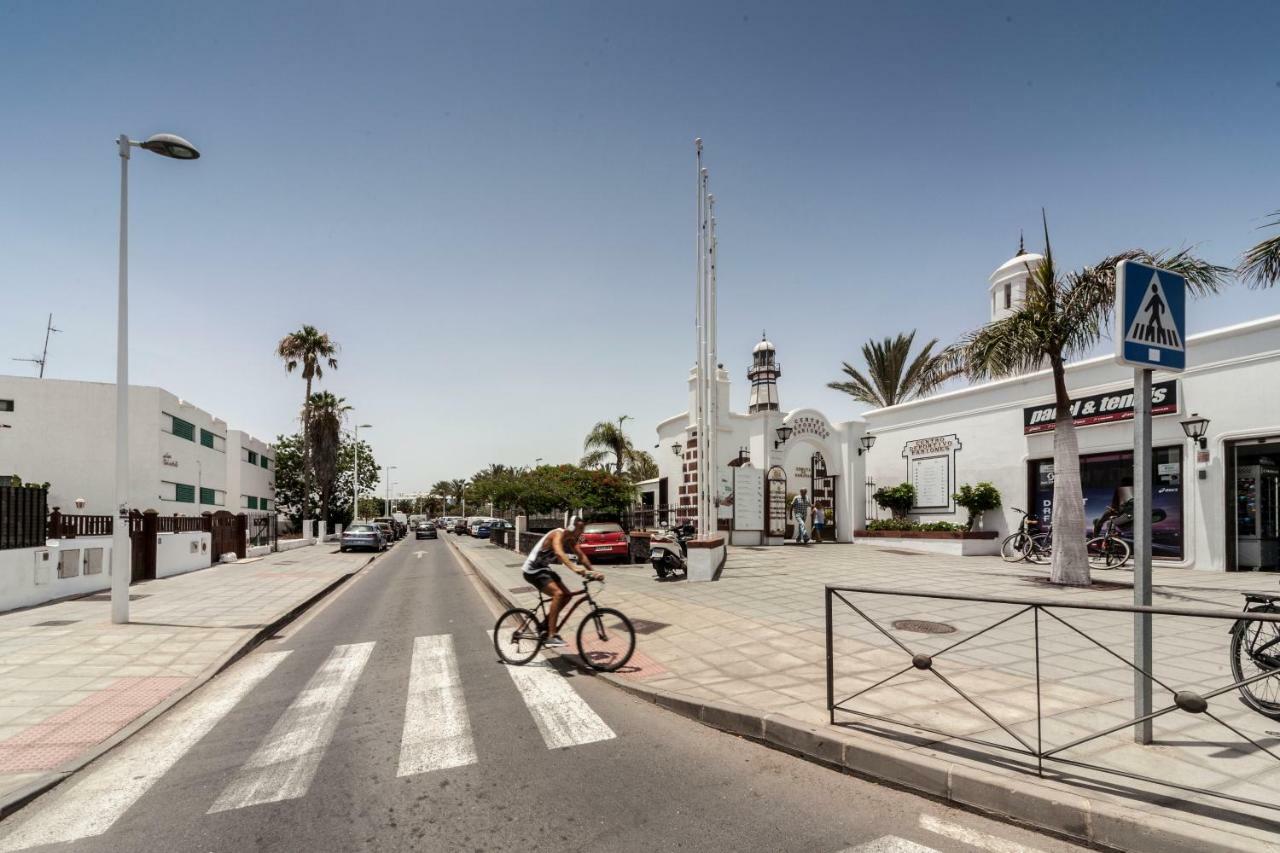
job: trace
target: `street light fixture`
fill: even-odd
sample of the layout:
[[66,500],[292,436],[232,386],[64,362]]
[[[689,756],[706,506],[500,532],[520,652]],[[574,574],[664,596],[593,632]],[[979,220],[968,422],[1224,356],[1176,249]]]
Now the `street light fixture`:
[[775,431],[778,439],[775,442],[775,450],[778,449],[789,440],[793,432],[793,428],[789,426],[784,425],[779,427]]
[[118,137],[117,143],[121,166],[119,232],[116,401],[115,493],[119,516],[113,525],[112,548],[111,617],[113,624],[128,623],[128,591],[131,578],[131,559],[128,526],[128,487],[129,479],[128,420],[128,166],[133,146],[173,159],[192,160],[200,158],[200,152],[188,141],[175,135],[161,133],[138,142],[123,134]]
[[672,453],[678,457],[683,456],[683,449],[682,445],[678,442],[671,444]]
[[865,435],[860,438],[861,447],[858,451],[859,456],[870,452],[876,441],[876,436],[872,435]]
[[1198,413],[1192,413],[1189,418],[1180,422],[1181,425],[1187,438],[1195,441],[1200,449],[1207,449],[1207,439],[1205,438],[1210,420],[1199,416]]
[[356,424],[354,428],[354,439],[355,449],[353,483],[353,515],[352,522],[354,523],[359,516],[358,511],[359,479],[360,475],[359,462],[359,457],[360,447],[358,433],[361,428],[372,428],[373,424]]
[[391,476],[391,471],[396,470],[398,466],[384,466],[387,480],[386,487],[386,508],[385,515],[391,517],[391,491],[392,485]]

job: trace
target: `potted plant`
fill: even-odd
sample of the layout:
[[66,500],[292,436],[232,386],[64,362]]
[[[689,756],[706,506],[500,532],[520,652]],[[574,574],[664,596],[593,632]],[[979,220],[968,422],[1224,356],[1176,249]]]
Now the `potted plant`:
[[873,498],[879,506],[890,511],[895,519],[904,519],[914,504],[915,490],[911,484],[903,483],[892,487],[882,487],[873,494]]
[[1001,495],[994,485],[989,482],[981,482],[974,486],[967,484],[963,485],[958,492],[953,495],[956,504],[968,510],[967,530],[973,531],[975,524],[981,529],[982,515],[985,511],[999,507],[1001,503]]

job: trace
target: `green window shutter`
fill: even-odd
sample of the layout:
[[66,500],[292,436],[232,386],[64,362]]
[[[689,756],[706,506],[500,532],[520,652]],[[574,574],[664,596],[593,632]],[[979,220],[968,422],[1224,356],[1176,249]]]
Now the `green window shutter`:
[[195,503],[195,486],[186,484],[175,484],[175,501],[190,503]]
[[270,502],[268,498],[260,498],[260,509],[266,511],[264,510],[269,510],[269,506]]
[[200,490],[200,504],[214,505],[216,502],[216,497],[214,489],[202,487]]
[[248,507],[250,509],[258,509],[258,498],[250,495],[247,499]]
[[171,429],[173,434],[178,437],[195,442],[195,428],[193,424],[176,417],[170,415],[172,423]]
[[200,431],[200,442],[203,446],[213,449],[215,446],[214,441],[215,435],[206,430],[202,429]]
[[260,462],[261,468],[265,469],[269,469],[269,459],[265,456],[260,457]]
[[247,462],[252,465],[256,465],[258,462],[258,457],[255,451],[247,451]]

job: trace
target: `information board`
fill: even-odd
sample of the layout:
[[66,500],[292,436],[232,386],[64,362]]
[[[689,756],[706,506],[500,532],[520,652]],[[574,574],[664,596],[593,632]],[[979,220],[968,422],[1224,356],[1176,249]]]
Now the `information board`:
[[735,467],[734,500],[734,530],[763,531],[765,527],[764,475],[761,470],[747,466]]
[[784,537],[786,533],[786,498],[787,480],[785,470],[779,466],[775,466],[768,472],[768,491],[767,498],[769,518],[768,535],[775,537]]
[[723,465],[719,467],[718,478],[717,505],[717,519],[724,520],[733,519],[735,499],[734,485],[734,468],[727,465]]
[[915,501],[914,508],[947,508],[950,502],[950,466],[951,456],[932,456],[910,459],[910,481],[915,490]]

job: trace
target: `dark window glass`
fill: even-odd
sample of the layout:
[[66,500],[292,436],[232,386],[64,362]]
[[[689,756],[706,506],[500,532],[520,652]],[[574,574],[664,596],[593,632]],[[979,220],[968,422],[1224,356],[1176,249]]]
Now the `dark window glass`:
[[171,416],[172,425],[171,430],[174,435],[191,441],[195,441],[195,429],[194,424],[185,421],[176,417]]
[[195,486],[186,484],[175,484],[175,501],[190,503],[195,503]]

